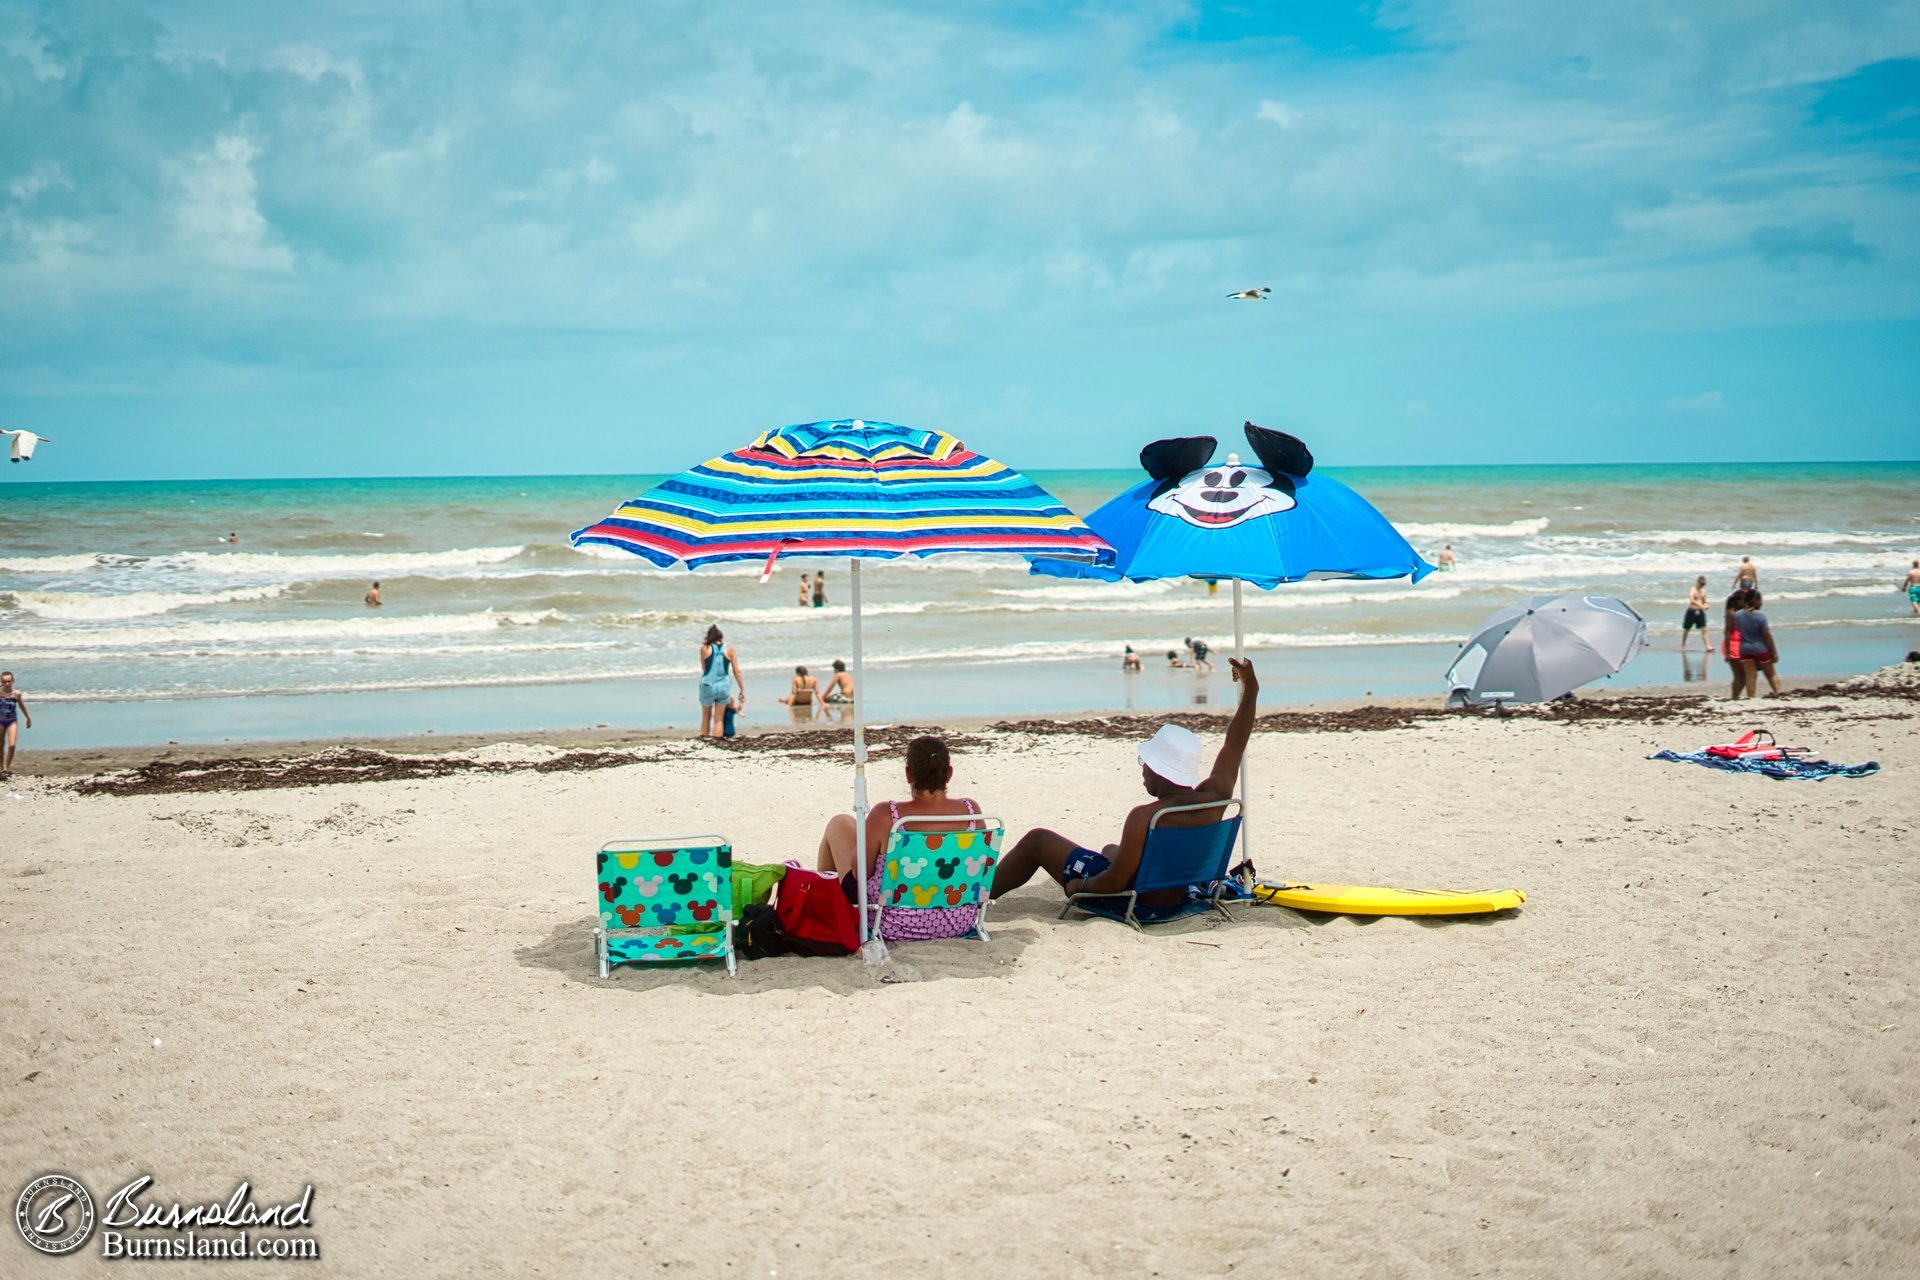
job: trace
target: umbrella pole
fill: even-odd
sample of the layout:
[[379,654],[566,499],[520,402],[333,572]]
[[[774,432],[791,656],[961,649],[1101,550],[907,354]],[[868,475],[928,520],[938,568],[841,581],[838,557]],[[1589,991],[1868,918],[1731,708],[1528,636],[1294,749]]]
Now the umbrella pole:
[[854,813],[856,821],[856,844],[855,853],[858,899],[859,937],[863,944],[868,939],[868,901],[866,856],[868,805],[866,782],[866,752],[862,715],[862,709],[867,692],[864,681],[862,661],[861,594],[861,560],[856,555],[851,561],[852,660],[855,689],[852,707],[855,775],[854,788]]
[[[1249,793],[1249,773],[1248,756],[1251,744],[1250,738],[1248,752],[1244,752],[1240,764],[1240,811],[1242,819],[1240,839],[1243,860],[1251,860],[1250,822],[1246,821],[1250,806]],[[1246,657],[1242,609],[1243,583],[1236,578],[1233,583],[1234,633],[1235,658],[1244,662]]]

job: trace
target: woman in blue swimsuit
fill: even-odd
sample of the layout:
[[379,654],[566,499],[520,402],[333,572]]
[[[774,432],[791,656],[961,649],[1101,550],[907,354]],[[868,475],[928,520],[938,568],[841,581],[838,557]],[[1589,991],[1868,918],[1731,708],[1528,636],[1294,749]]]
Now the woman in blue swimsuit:
[[738,686],[738,699],[734,706],[736,711],[744,708],[745,695],[744,678],[739,669],[734,647],[724,644],[723,633],[717,625],[711,625],[699,650],[701,675],[698,688],[701,711],[700,736],[723,736],[725,711],[732,699],[732,686]]
[[23,695],[14,685],[14,673],[10,671],[0,672],[0,777],[10,776],[17,748],[18,736],[22,720],[26,728],[32,728],[32,720]]

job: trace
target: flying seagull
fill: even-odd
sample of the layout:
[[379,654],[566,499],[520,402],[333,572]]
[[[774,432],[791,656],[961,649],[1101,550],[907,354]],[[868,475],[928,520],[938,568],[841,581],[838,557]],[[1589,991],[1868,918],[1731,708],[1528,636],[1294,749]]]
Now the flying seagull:
[[29,430],[0,430],[0,436],[9,437],[11,442],[10,453],[10,462],[18,463],[30,460],[38,444],[46,442],[47,438],[39,436]]
[[1225,295],[1231,300],[1250,300],[1255,301],[1264,300],[1271,291],[1270,287],[1263,287],[1245,289]]

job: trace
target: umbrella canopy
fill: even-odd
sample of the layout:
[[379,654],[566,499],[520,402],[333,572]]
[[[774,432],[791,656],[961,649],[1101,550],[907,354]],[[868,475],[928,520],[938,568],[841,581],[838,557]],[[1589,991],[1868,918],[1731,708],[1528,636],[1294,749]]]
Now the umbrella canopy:
[[1215,437],[1208,436],[1156,441],[1141,452],[1141,464],[1150,477],[1098,508],[1086,523],[1117,550],[1114,565],[1035,559],[1032,572],[1063,577],[1142,580],[1188,576],[1245,582],[1264,588],[1310,579],[1335,578],[1383,579],[1410,576],[1415,583],[1434,570],[1372,504],[1338,481],[1310,474],[1314,464],[1309,449],[1294,436],[1245,423],[1244,432],[1259,465],[1243,464],[1238,453],[1214,464]]
[[[1033,558],[1032,573],[1061,577],[1140,581],[1185,576],[1233,581],[1235,656],[1245,659],[1242,583],[1270,589],[1282,583],[1328,578],[1386,579],[1407,576],[1416,582],[1434,571],[1376,508],[1350,488],[1327,477],[1310,475],[1315,462],[1306,445],[1295,437],[1246,422],[1242,430],[1259,465],[1243,464],[1237,453],[1212,463],[1217,440],[1210,436],[1165,439],[1146,446],[1139,458],[1149,477],[1101,506],[1087,518],[1089,527],[1116,550],[1113,564]],[[1247,766],[1242,758],[1242,819],[1249,818]],[[1242,821],[1242,849],[1250,851],[1250,821]]]
[[856,419],[804,423],[763,433],[751,444],[672,477],[571,536],[572,545],[606,545],[629,551],[663,568],[681,563],[690,569],[765,557],[764,582],[779,554],[850,558],[853,668],[854,798],[861,935],[867,937],[865,840],[868,805],[866,796],[860,574],[862,560],[958,553],[1007,553],[1069,557],[1111,564],[1114,551],[1053,496],[1005,464],[972,451],[948,433]]
[[979,552],[1061,556],[1111,564],[1113,552],[1058,500],[1014,469],[966,448],[960,440],[943,432],[854,419],[799,424],[764,433],[744,448],[722,455],[667,480],[598,523],[574,532],[571,543],[617,546],[665,568],[679,562],[692,570],[720,563],[795,554],[860,559]]
[[1590,681],[1618,672],[1646,643],[1647,624],[1632,607],[1613,597],[1570,594],[1554,596],[1535,596],[1504,609],[1487,618],[1463,644],[1461,652],[1447,672],[1454,705],[1550,701]]

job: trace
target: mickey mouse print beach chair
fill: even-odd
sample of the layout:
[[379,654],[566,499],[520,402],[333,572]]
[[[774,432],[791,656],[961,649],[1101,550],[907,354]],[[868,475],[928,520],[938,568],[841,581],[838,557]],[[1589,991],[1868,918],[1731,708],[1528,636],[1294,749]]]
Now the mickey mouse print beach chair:
[[[1173,806],[1156,812],[1151,819],[1133,887],[1121,895],[1072,894],[1058,918],[1064,919],[1075,909],[1119,921],[1140,930],[1146,924],[1164,923],[1190,915],[1214,912],[1232,920],[1221,900],[1231,887],[1228,871],[1241,826],[1240,799],[1230,798],[1222,801]],[[1223,812],[1222,820],[1195,827],[1162,826],[1162,820],[1172,814],[1215,809]],[[1198,892],[1177,906],[1138,908],[1138,895],[1179,889]]]
[[989,940],[983,921],[991,894],[993,873],[1004,845],[1004,823],[996,817],[973,815],[971,830],[919,830],[914,824],[938,824],[951,827],[955,817],[903,817],[894,822],[885,853],[872,932],[886,942],[917,941],[967,937]]
[[706,835],[611,840],[597,853],[596,944],[599,977],[608,978],[612,965],[623,964],[724,958],[730,976],[737,971],[732,936],[731,847],[725,836]]

